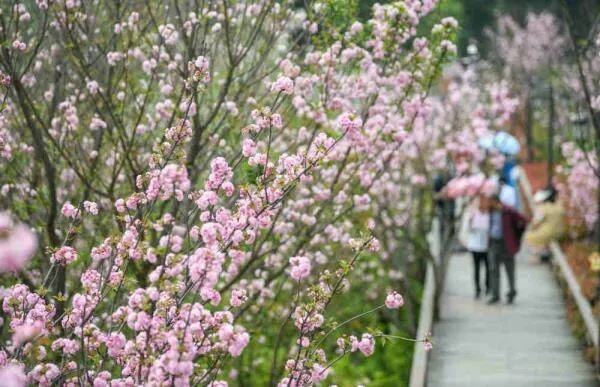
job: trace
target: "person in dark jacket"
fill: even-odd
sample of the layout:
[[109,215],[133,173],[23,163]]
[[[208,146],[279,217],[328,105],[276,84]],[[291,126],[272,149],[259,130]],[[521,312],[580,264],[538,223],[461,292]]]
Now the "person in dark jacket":
[[509,284],[509,291],[507,295],[507,303],[512,303],[517,294],[515,284],[515,255],[520,250],[521,239],[527,224],[527,219],[518,211],[512,207],[503,204],[497,195],[491,199],[490,234],[489,254],[492,297],[488,303],[494,304],[500,301],[500,266],[504,264]]
[[450,237],[454,236],[455,230],[454,224],[455,222],[454,216],[455,210],[455,203],[454,199],[448,197],[443,194],[448,182],[452,179],[453,174],[448,169],[435,176],[433,183],[434,192],[436,193],[434,199],[436,210],[440,225],[441,235],[445,236],[446,234]]

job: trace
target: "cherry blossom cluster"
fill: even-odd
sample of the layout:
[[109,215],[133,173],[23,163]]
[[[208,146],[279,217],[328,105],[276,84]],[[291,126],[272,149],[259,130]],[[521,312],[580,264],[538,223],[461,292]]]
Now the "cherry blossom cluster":
[[557,167],[560,176],[556,179],[560,196],[569,209],[570,221],[576,223],[572,225],[576,227],[578,223],[583,223],[588,230],[592,230],[597,223],[598,219],[598,202],[596,199],[598,194],[599,180],[597,173],[599,167],[597,158],[594,152],[585,151],[572,142],[564,142],[561,147],[562,154],[565,160],[564,164]]

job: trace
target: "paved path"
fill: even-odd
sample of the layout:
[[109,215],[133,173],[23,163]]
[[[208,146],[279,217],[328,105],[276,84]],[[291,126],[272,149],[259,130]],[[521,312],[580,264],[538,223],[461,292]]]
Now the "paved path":
[[[514,305],[500,304],[488,306],[483,299],[475,300],[472,279],[472,265],[471,256],[467,254],[457,254],[451,257],[442,304],[442,319],[434,326],[434,348],[431,353],[431,362],[428,367],[428,387],[570,387],[597,386],[593,376],[593,367],[584,361],[580,345],[572,335],[566,320],[566,311],[560,290],[549,267],[531,262],[525,257],[517,257],[517,289],[519,293]],[[506,293],[507,283],[502,282],[502,294]]]

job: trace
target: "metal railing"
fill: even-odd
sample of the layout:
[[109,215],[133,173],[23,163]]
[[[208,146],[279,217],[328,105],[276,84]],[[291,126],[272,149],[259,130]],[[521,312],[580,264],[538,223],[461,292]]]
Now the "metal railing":
[[[421,303],[420,307],[419,320],[417,331],[417,338],[423,338],[432,332],[435,307],[436,284],[434,268],[434,263],[430,261],[427,264],[425,280]],[[423,387],[426,385],[427,371],[429,356],[422,342],[416,342],[414,346],[410,378],[409,387]],[[439,261],[441,254],[441,245],[440,226],[438,221],[434,220],[431,232],[428,236],[431,253],[435,260]]]
[[[567,261],[565,256],[557,242],[551,242],[550,247],[553,259],[553,263],[566,283],[566,289],[575,302],[579,313],[583,320],[586,330],[586,336],[596,348],[599,344],[599,332],[598,321],[595,317],[590,303],[584,295],[575,275]],[[523,173],[519,180],[523,195],[532,213],[535,209],[535,204],[530,183],[526,175]]]

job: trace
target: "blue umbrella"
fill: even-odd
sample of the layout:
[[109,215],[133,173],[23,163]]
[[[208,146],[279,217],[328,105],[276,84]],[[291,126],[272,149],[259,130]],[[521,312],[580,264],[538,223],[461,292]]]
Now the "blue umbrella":
[[506,132],[502,131],[495,134],[493,141],[493,146],[500,152],[509,155],[517,155],[520,150],[520,144],[518,140],[513,136]]
[[520,145],[518,140],[513,136],[506,132],[502,131],[495,134],[482,137],[478,140],[478,144],[483,148],[488,150],[493,148],[502,153],[508,155],[515,155],[519,153],[520,149]]

